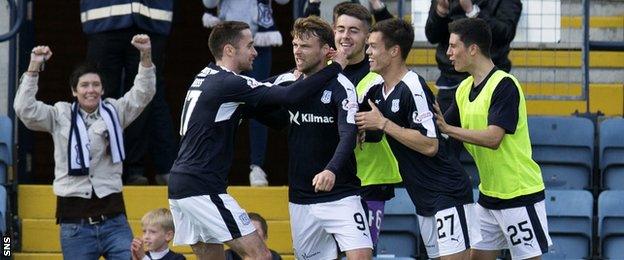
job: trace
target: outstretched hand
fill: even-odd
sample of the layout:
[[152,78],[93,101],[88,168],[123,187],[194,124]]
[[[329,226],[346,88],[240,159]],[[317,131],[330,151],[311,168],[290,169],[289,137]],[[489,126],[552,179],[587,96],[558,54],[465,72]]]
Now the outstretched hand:
[[144,34],[137,34],[132,38],[131,43],[131,44],[141,52],[151,51],[151,43],[150,38],[148,35]]
[[436,121],[436,125],[437,125],[439,130],[443,133],[447,133],[449,125],[446,122],[443,114],[437,101],[436,101],[434,105],[433,106],[435,114]]

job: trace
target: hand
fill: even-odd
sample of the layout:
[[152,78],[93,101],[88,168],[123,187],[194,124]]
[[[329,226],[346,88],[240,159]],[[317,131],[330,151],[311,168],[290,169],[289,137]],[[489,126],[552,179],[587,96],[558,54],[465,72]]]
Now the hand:
[[373,102],[369,98],[368,102],[372,110],[365,112],[358,112],[355,117],[356,125],[358,126],[358,130],[383,130],[388,122],[388,119],[384,117]]
[[374,11],[382,10],[385,6],[381,0],[369,0],[369,3]]
[[207,12],[205,12],[202,17],[202,22],[204,27],[209,28],[211,28],[218,24],[218,23],[222,21],[217,17]]
[[131,43],[131,44],[141,52],[147,52],[151,51],[151,42],[149,36],[145,34],[137,34],[132,38]]
[[437,101],[436,101],[434,105],[433,105],[435,113],[436,122],[436,126],[437,124],[439,130],[443,133],[447,133],[449,126],[445,121],[444,116],[441,111],[441,110]]
[[472,12],[473,7],[473,3],[472,0],[459,0],[460,5],[466,14]]
[[51,49],[47,46],[38,46],[34,47],[31,53],[30,63],[34,62],[40,64],[50,59],[52,55]]
[[366,138],[366,132],[363,130],[359,130],[357,136],[357,144],[361,151],[362,149],[363,151],[363,143],[365,142]]
[[436,13],[441,17],[445,17],[448,15],[449,11],[449,0],[437,0]]
[[139,238],[134,238],[131,244],[131,250],[132,260],[141,260],[144,258],[145,254],[145,252],[143,246],[143,241]]
[[295,78],[295,79],[299,79],[300,76],[301,78],[302,72],[296,69],[293,70],[293,74]]
[[348,65],[348,61],[347,56],[343,49],[342,48],[338,48],[338,50],[331,49],[329,53],[330,58],[335,62],[337,62],[342,68],[343,69]]
[[312,183],[312,184],[315,188],[315,192],[324,191],[331,191],[335,183],[335,175],[332,171],[328,170],[323,170],[323,171],[319,173],[313,178]]

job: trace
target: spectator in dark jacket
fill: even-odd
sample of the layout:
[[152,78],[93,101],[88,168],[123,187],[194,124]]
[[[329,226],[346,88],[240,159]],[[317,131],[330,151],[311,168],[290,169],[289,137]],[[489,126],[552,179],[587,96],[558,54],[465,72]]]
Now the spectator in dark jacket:
[[455,91],[459,83],[469,74],[455,71],[446,53],[450,35],[448,28],[450,22],[463,18],[480,18],[486,21],[491,29],[492,33],[491,57],[497,67],[507,72],[511,70],[511,62],[508,57],[511,42],[515,37],[517,25],[522,11],[522,4],[520,0],[432,0],[428,18],[425,29],[426,36],[429,42],[437,44],[436,59],[441,76],[436,80],[436,85],[439,89],[438,100],[441,110],[445,111],[454,99]]
[[177,153],[176,139],[169,107],[165,100],[165,87],[163,73],[167,40],[171,29],[174,0],[105,0],[80,0],[80,15],[83,31],[87,37],[87,61],[98,64],[101,71],[102,81],[107,82],[106,97],[119,98],[127,92],[132,85],[132,81],[137,73],[139,54],[129,43],[131,38],[136,34],[146,34],[151,38],[153,62],[156,66],[156,93],[152,101],[144,111],[128,128],[124,130],[125,146],[127,157],[124,163],[124,184],[144,185],[149,182],[144,175],[145,171],[145,165],[144,156],[149,152],[156,171],[155,179],[157,183],[162,185],[167,183],[169,171]]
[[[481,18],[487,22],[492,32],[492,42],[490,52],[494,65],[508,73],[511,68],[511,62],[508,57],[511,42],[515,37],[517,25],[522,11],[522,4],[520,0],[432,0],[428,18],[425,29],[426,36],[429,42],[437,44],[436,55],[436,61],[441,73],[435,84],[438,89],[437,101],[442,112],[446,111],[455,99],[455,92],[460,82],[470,74],[456,71],[447,54],[450,35],[448,25],[453,21],[465,18]],[[449,150],[449,154],[458,158],[463,144],[451,138],[446,144]]]

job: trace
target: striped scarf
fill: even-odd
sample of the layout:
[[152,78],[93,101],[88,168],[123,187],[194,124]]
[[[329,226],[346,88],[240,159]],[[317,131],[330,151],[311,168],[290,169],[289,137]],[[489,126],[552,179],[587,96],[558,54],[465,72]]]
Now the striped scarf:
[[[68,163],[69,175],[77,176],[89,174],[90,160],[90,143],[86,126],[84,122],[77,102],[73,102],[71,112],[71,123],[68,146]],[[112,154],[113,163],[119,163],[125,159],[125,154],[123,142],[123,132],[115,109],[113,105],[100,99],[98,112],[104,121],[108,130],[109,146],[111,156]]]

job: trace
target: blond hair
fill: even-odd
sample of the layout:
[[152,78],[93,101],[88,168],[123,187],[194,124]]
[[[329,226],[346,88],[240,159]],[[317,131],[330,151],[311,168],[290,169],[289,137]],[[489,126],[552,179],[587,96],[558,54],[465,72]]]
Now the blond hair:
[[156,225],[162,227],[166,231],[174,231],[174,225],[172,215],[169,209],[163,208],[159,208],[150,211],[145,214],[141,219],[141,224],[142,222],[143,227],[151,225]]

